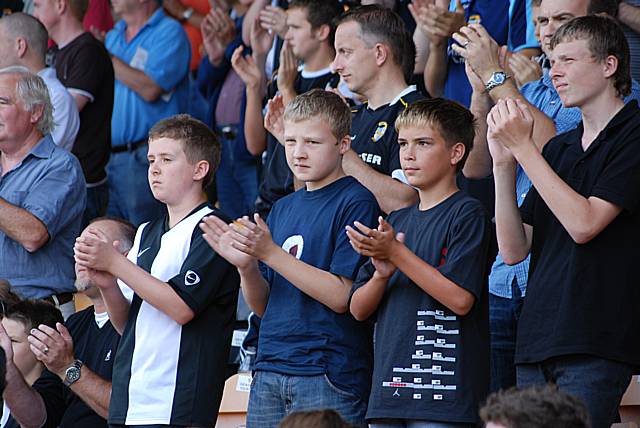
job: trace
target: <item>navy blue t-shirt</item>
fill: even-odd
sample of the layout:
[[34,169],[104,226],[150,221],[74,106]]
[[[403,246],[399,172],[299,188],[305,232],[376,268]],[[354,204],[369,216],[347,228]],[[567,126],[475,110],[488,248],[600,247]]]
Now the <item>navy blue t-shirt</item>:
[[[388,218],[396,233],[405,232],[405,245],[424,261],[435,267],[448,279],[473,294],[475,302],[468,314],[460,317],[425,292],[398,269],[388,281],[386,293],[378,309],[375,340],[374,369],[367,419],[393,418],[468,423],[477,422],[478,407],[488,393],[489,379],[489,343],[487,269],[486,255],[489,242],[489,225],[486,213],[480,202],[459,191],[433,208],[421,212],[416,205],[391,213]],[[372,277],[375,269],[369,260],[360,270],[353,287],[352,294]]]
[[[349,313],[339,314],[301,291],[275,271],[262,265],[263,275],[270,286],[270,293],[260,330],[256,369],[292,375],[311,375],[326,374],[336,386],[366,400],[368,395],[372,365],[371,330],[369,323],[357,322]],[[267,220],[274,242],[301,261],[318,268],[353,280],[365,259],[353,251],[344,228],[357,220],[369,226],[376,225],[379,209],[374,196],[353,177],[346,176],[316,191],[299,190],[276,201]]]

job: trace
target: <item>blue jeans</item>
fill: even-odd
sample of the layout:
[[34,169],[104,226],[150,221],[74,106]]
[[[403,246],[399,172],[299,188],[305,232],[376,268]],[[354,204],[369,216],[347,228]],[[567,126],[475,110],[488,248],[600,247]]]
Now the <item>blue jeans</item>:
[[218,200],[222,211],[233,219],[253,214],[258,192],[258,182],[257,161],[253,159],[237,158],[236,145],[246,143],[239,138],[237,126],[228,126],[229,132],[222,132],[222,127],[217,128],[222,150],[220,164],[216,173],[216,181]]
[[569,355],[549,359],[541,363],[533,364],[521,364],[517,366],[517,379],[518,387],[524,387],[530,385],[550,383],[556,384],[560,390],[582,400],[587,407],[593,428],[609,428],[616,418],[621,399],[629,384],[633,373],[633,367],[627,364],[586,355]]
[[512,285],[512,298],[502,298],[489,293],[490,335],[491,366],[490,379],[490,390],[493,392],[516,385],[515,349],[517,326],[523,303],[523,298],[515,279]]
[[89,223],[93,219],[104,216],[106,214],[109,198],[109,192],[108,181],[101,184],[87,189],[86,188],[87,202],[85,210],[83,214],[82,228],[84,229]]
[[107,211],[108,215],[126,219],[136,226],[159,217],[166,212],[164,205],[153,197],[148,180],[148,162],[147,157],[148,145],[144,144],[129,152],[112,153],[107,168],[109,187],[109,201]]
[[370,422],[369,427],[372,428],[471,428],[477,426],[473,424],[455,423],[420,420],[398,419],[375,419]]
[[304,376],[294,376],[265,371],[258,371],[254,373],[248,405],[247,428],[270,428],[277,427],[281,420],[290,413],[297,411],[332,409],[339,413],[347,422],[358,427],[366,427],[365,418],[367,403],[352,393],[341,390],[331,383],[326,375]]

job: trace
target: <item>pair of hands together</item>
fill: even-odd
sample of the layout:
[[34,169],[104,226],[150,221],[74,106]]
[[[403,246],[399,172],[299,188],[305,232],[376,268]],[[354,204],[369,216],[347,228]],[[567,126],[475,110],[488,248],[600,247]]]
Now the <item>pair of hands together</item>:
[[376,274],[381,277],[387,279],[395,272],[396,266],[391,260],[397,252],[398,246],[404,244],[405,233],[400,233],[396,234],[392,226],[380,216],[378,219],[379,225],[375,230],[357,221],[353,223],[355,227],[350,226],[346,226],[346,233],[350,241],[352,248],[358,253],[364,256],[371,257],[372,263],[376,270]]

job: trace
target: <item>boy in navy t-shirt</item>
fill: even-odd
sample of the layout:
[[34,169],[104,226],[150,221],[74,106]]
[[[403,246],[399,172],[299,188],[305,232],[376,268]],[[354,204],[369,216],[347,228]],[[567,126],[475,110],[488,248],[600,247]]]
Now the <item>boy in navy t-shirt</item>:
[[262,319],[256,367],[249,401],[247,427],[274,427],[288,414],[294,411],[328,408],[336,409],[351,425],[366,426],[365,415],[371,375],[371,331],[367,325],[356,321],[348,312],[348,300],[352,283],[364,259],[351,248],[343,228],[357,220],[372,226],[379,211],[375,197],[354,178],[345,175],[342,169],[342,155],[349,149],[351,117],[350,108],[334,93],[315,89],[297,97],[285,107],[284,133],[287,161],[297,179],[305,183],[305,187],[275,202],[266,224],[256,213],[254,225],[246,216],[229,225],[215,217],[208,217],[202,225],[207,240],[217,252],[238,267],[245,300]]
[[353,287],[349,310],[360,321],[377,316],[372,388],[367,417],[372,426],[405,426],[408,421],[460,426],[476,424],[478,406],[488,392],[489,350],[486,275],[489,228],[486,213],[480,202],[461,192],[456,185],[456,173],[462,169],[475,135],[473,115],[458,103],[442,99],[421,100],[408,107],[396,120],[401,165],[409,183],[419,191],[420,204],[391,213],[385,221],[380,217],[377,229],[371,229],[358,222],[347,228],[347,234],[355,250],[371,259],[361,268]]

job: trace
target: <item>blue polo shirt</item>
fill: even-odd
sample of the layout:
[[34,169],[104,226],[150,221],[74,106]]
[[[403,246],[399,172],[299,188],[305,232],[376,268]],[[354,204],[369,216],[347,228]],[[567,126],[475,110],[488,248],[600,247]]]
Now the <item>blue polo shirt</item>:
[[[563,106],[560,98],[554,87],[548,70],[545,70],[542,77],[535,81],[527,83],[521,88],[520,92],[529,102],[554,121],[556,127],[557,135],[571,130],[577,127],[582,120],[580,109],[577,107],[566,108]],[[633,99],[640,101],[640,84],[634,80],[632,82],[631,94],[625,98],[625,103]]]
[[[496,42],[501,46],[506,45],[510,51],[517,51],[527,48],[537,48],[538,44],[534,34],[534,27],[532,19],[531,0],[460,0],[465,10],[465,15],[467,23],[478,23],[482,25]],[[454,41],[450,40],[447,55],[448,59],[447,78],[445,83],[444,94],[445,98],[452,99],[464,105],[469,107],[472,90],[465,72],[464,59],[454,52],[451,45]],[[457,1],[451,0],[450,10],[455,10]]]
[[18,207],[25,209],[40,220],[46,227],[50,236],[48,243],[33,253],[29,253],[22,245],[8,237],[4,232],[0,229],[0,278],[8,280],[19,294],[27,298],[42,298],[55,294],[74,291],[74,271],[73,248],[76,237],[80,235],[82,215],[86,201],[85,181],[79,162],[71,153],[56,146],[48,134],[39,142],[19,164],[0,178],[0,198]]
[[146,139],[150,128],[158,121],[169,116],[187,111],[188,95],[188,75],[191,53],[188,39],[180,24],[175,20],[166,16],[160,7],[129,42],[126,38],[126,22],[121,19],[107,35],[105,43],[107,50],[113,55],[132,67],[142,71],[164,90],[159,99],[154,102],[148,102],[122,82],[116,79],[115,83],[114,104],[112,119],[112,146],[118,146]]

